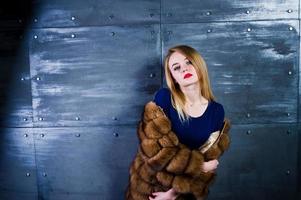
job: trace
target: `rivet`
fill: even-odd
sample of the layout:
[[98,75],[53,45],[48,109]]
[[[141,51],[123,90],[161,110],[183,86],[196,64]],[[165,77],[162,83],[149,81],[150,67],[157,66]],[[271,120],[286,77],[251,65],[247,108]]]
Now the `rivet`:
[[152,13],[151,12],[149,16],[152,17],[155,15]]
[[150,73],[149,77],[150,75],[150,79],[151,78],[155,77],[155,74],[154,73]]
[[43,121],[45,119],[41,117],[37,119],[40,121]]
[[22,19],[19,19],[18,22],[21,23],[23,22]]
[[71,38],[75,38],[75,34],[71,34]]
[[22,77],[21,80],[22,81],[24,81],[26,79]]
[[167,16],[170,17],[172,16],[172,13],[167,13]]
[[247,28],[247,31],[250,32],[251,30],[251,28]]
[[287,113],[287,116],[290,116],[290,113]]
[[250,117],[250,113],[247,113],[246,117],[247,115],[248,119]]
[[211,13],[212,12],[208,11],[206,13],[207,16],[211,15]]
[[250,12],[250,10],[248,10],[247,9],[246,14],[249,14]]
[[154,33],[155,35],[155,31],[151,31],[152,36]]
[[114,15],[110,15],[109,18],[112,19],[114,18]]
[[111,32],[110,35],[113,36],[115,35],[115,32]]
[[113,120],[117,120],[117,117],[113,116],[112,118]]
[[23,121],[27,121],[27,118],[23,118]]
[[28,134],[24,134],[24,137],[28,137]]
[[71,20],[74,21],[75,19],[74,15],[73,17],[72,15]]
[[166,32],[170,35],[172,34],[172,31],[170,31]]
[[251,130],[247,130],[247,135],[250,135],[251,134]]
[[212,31],[213,30],[209,29],[208,28],[207,33],[211,33]]
[[80,137],[80,134],[78,133],[74,136],[79,137]]
[[26,176],[29,177],[30,175],[30,173],[26,173]]
[[36,35],[34,35],[34,39],[37,39],[39,37]]
[[288,13],[292,13],[294,11],[292,9],[288,9],[287,11]]
[[290,170],[287,170],[286,173],[286,175],[290,175]]
[[113,133],[114,136],[117,137],[120,135],[117,133]]
[[287,73],[290,75],[293,73],[290,71]]
[[42,174],[45,178],[47,175],[44,171]]
[[36,80],[38,80],[38,81],[42,79],[39,77],[37,77]]
[[287,130],[286,132],[289,136],[291,134],[291,130]]
[[40,134],[40,137],[44,137],[45,135],[44,134]]
[[293,29],[293,27],[290,26],[289,29],[291,32]]
[[39,20],[35,18],[34,21],[35,23]]
[[80,117],[77,117],[75,118],[77,122],[78,121],[80,120]]

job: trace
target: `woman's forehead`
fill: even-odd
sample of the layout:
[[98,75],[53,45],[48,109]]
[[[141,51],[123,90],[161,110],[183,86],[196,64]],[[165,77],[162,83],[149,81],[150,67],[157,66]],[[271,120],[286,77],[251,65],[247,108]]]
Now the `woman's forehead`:
[[173,52],[175,53],[172,53],[169,59],[169,65],[171,65],[179,61],[182,61],[186,59],[186,56],[178,52]]

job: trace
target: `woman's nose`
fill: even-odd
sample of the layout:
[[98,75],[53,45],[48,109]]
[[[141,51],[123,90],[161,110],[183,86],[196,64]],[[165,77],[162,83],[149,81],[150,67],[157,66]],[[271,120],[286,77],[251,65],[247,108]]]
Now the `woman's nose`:
[[188,66],[185,65],[182,69],[183,69],[182,72],[188,71]]

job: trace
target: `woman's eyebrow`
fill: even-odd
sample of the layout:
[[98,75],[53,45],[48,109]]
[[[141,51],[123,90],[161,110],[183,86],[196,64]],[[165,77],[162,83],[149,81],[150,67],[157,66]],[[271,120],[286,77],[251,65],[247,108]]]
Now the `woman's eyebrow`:
[[[172,67],[177,64],[178,64],[180,63],[176,63],[172,64]],[[189,60],[186,56],[184,59],[185,60]]]
[[171,65],[173,66],[172,67],[177,64],[179,63],[175,63]]

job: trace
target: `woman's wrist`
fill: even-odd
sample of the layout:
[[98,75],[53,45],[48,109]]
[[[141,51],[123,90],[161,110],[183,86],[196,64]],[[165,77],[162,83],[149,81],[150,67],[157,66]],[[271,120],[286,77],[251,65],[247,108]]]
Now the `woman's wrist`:
[[179,194],[176,192],[177,191],[172,188],[169,190],[168,191],[169,193],[174,196],[177,196]]

